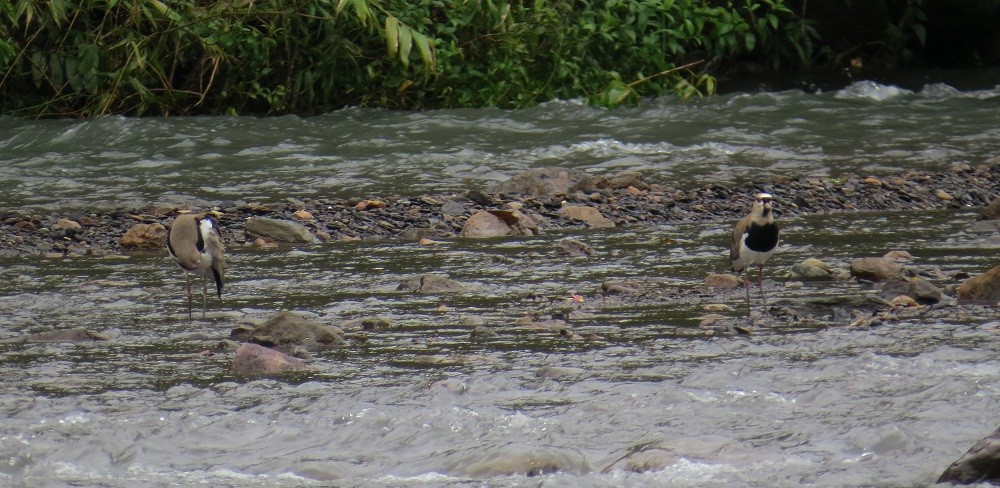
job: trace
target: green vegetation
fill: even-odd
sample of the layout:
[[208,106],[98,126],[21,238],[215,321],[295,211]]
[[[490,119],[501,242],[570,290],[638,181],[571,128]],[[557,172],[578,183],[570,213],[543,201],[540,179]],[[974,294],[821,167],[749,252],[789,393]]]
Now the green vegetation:
[[416,0],[11,0],[0,3],[0,113],[28,116],[154,115],[239,113],[244,114],[316,113],[352,105],[412,109],[495,106],[507,108],[528,106],[552,99],[582,98],[595,105],[610,106],[635,102],[639,97],[671,93],[684,97],[708,95],[716,89],[713,69],[748,57],[775,69],[806,66],[814,57],[816,32],[780,0],[707,1],[703,0],[562,0],[533,2]]

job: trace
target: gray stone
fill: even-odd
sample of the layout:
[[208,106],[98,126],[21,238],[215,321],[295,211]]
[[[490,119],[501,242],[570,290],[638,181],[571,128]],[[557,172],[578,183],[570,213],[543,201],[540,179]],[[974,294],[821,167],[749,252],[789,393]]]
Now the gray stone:
[[306,363],[298,358],[292,357],[279,351],[251,343],[244,343],[237,348],[232,365],[234,371],[243,374],[276,374],[288,372],[301,371],[309,369]]
[[275,314],[263,323],[249,331],[247,341],[268,347],[272,347],[291,355],[296,348],[302,348],[308,351],[313,351],[346,346],[346,341],[343,336],[343,332],[338,328],[323,325],[313,320],[288,311],[282,311]]
[[950,465],[942,474],[936,483],[958,483],[963,484],[988,483],[994,484],[1000,481],[1000,428],[993,433],[977,442],[967,453]]
[[564,238],[556,244],[556,251],[558,255],[573,256],[585,256],[594,254],[593,248],[587,244],[573,238]]
[[944,294],[939,288],[928,281],[920,278],[915,278],[908,281],[891,280],[886,282],[883,286],[879,296],[888,300],[892,300],[900,295],[904,295],[911,298],[921,304],[934,304],[939,302]]
[[517,194],[537,196],[546,196],[569,193],[574,186],[582,181],[589,179],[590,175],[584,171],[575,169],[553,167],[551,168],[537,168],[525,171],[513,177],[490,188],[490,192],[508,194]]
[[89,331],[82,327],[50,331],[22,336],[15,340],[17,342],[23,342],[32,343],[39,342],[46,343],[69,342],[81,342],[104,341],[108,340],[107,336]]
[[904,271],[903,266],[890,259],[877,257],[867,257],[865,258],[856,259],[850,263],[850,272],[852,276],[862,279],[873,281],[904,280]]
[[311,234],[309,230],[301,224],[291,221],[274,219],[265,217],[254,216],[247,219],[244,225],[244,229],[247,234],[255,238],[259,237],[282,243],[313,243],[318,242],[317,238]]

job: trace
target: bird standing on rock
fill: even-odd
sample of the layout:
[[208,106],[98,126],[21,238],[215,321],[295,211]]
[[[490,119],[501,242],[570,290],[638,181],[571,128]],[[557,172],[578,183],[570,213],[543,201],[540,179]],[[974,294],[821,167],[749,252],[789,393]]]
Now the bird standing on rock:
[[189,319],[193,317],[192,308],[191,274],[203,276],[203,319],[207,311],[207,280],[210,275],[216,284],[217,295],[221,298],[225,268],[224,246],[219,229],[219,224],[214,216],[204,215],[182,214],[175,219],[168,234],[167,245],[169,253],[184,271],[187,282],[187,293],[189,312]]
[[765,313],[767,313],[767,303],[762,284],[764,264],[777,248],[779,231],[772,212],[772,196],[767,193],[760,193],[756,195],[751,212],[738,222],[734,230],[730,256],[733,271],[738,273],[746,270],[744,282],[749,317],[750,313],[749,280],[749,265],[759,265],[758,283]]

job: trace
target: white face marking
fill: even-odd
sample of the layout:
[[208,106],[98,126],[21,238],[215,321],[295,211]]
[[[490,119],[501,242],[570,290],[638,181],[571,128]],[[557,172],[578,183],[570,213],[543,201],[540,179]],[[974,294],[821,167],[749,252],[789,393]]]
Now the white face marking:
[[214,228],[212,221],[207,218],[201,219],[199,226],[200,228],[199,230],[203,238],[207,241],[208,236],[211,235]]

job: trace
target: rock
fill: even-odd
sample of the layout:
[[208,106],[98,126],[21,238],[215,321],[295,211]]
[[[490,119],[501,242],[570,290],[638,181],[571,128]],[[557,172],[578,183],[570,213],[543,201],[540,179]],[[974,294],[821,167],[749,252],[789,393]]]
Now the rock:
[[983,234],[991,234],[1000,232],[1000,220],[980,220],[973,223],[969,228],[969,232]]
[[244,343],[237,348],[232,365],[234,372],[242,374],[275,374],[288,372],[301,371],[309,369],[305,362],[276,350],[252,343]]
[[874,186],[878,187],[882,187],[883,186],[883,182],[879,179],[874,177],[866,177],[863,181],[868,184]]
[[1000,196],[998,196],[993,198],[992,202],[985,207],[981,210],[979,215],[979,219],[984,220],[1000,220]]
[[564,238],[556,244],[556,250],[557,254],[567,256],[580,256],[593,255],[594,251],[592,247],[574,238]]
[[886,282],[883,286],[880,292],[880,296],[887,300],[891,300],[900,295],[904,295],[921,304],[934,304],[939,302],[943,295],[942,291],[937,287],[928,281],[920,278],[915,278],[908,281],[892,280]]
[[147,224],[140,223],[133,226],[124,234],[120,241],[123,248],[135,250],[142,250],[163,249],[166,247],[167,231],[166,227],[159,223]]
[[271,347],[290,354],[296,348],[303,348],[309,351],[314,351],[345,346],[346,342],[340,329],[323,325],[313,320],[288,311],[282,311],[275,314],[263,323],[250,330],[247,341],[267,347]]
[[262,238],[257,238],[250,245],[251,249],[260,250],[276,249],[278,246],[275,242]]
[[937,189],[935,193],[935,196],[939,199],[943,201],[950,201],[954,200],[954,197],[947,192],[941,189]]
[[529,236],[534,235],[539,229],[538,224],[529,216],[517,209],[510,209],[506,210],[489,210],[489,212],[504,221],[512,230],[514,235]]
[[250,236],[255,238],[259,237],[282,243],[314,243],[318,241],[310,232],[306,227],[298,223],[285,220],[281,220],[264,217],[252,216],[245,221],[244,226],[245,232]]
[[642,286],[635,282],[604,282],[601,286],[602,293],[605,295],[614,295],[618,294],[627,295],[639,295],[643,293]]
[[960,458],[950,465],[942,474],[936,483],[952,483],[969,484],[984,483],[997,484],[1000,480],[1000,428],[993,433],[979,441]]
[[295,212],[292,216],[300,220],[313,220],[314,216],[309,212],[303,209],[301,209]]
[[38,342],[47,343],[70,342],[81,342],[104,341],[108,340],[107,336],[89,331],[82,327],[77,327],[69,329],[56,330],[27,335],[15,339],[15,342],[35,343]]
[[586,371],[582,368],[572,367],[550,366],[542,366],[536,371],[535,376],[539,378],[548,379],[552,379],[558,381],[572,381],[577,380],[584,376]]
[[473,328],[470,333],[470,339],[475,341],[476,340],[484,340],[498,338],[499,334],[494,330],[484,325],[478,325]]
[[560,208],[559,215],[563,218],[583,222],[593,228],[612,228],[616,226],[614,222],[603,215],[594,207],[575,205],[564,205]]
[[490,212],[481,210],[476,212],[467,219],[461,230],[460,234],[462,237],[481,238],[488,238],[504,236],[511,233],[511,227],[504,220]]
[[884,258],[871,257],[855,259],[850,265],[850,272],[852,276],[862,279],[873,281],[902,280],[904,279],[903,267],[899,264],[892,260]]
[[706,277],[705,286],[709,288],[726,289],[731,289],[736,288],[742,285],[742,281],[738,276],[730,274],[711,274]]
[[510,442],[498,446],[465,450],[457,455],[450,456],[441,468],[441,472],[452,476],[467,477],[482,479],[514,476],[523,477],[535,477],[565,471],[572,473],[583,473],[589,471],[589,464],[585,456],[576,450],[515,442]]
[[967,304],[974,303],[992,305],[1000,302],[1000,266],[997,266],[984,273],[970,278],[962,283],[957,290],[957,295],[959,303]]
[[831,266],[826,263],[814,258],[809,258],[800,263],[793,265],[791,270],[795,277],[805,280],[819,280],[831,278],[833,270]]
[[80,231],[82,228],[81,224],[73,220],[67,219],[59,219],[49,228],[53,231],[59,231],[64,230],[73,233]]
[[896,261],[909,261],[913,259],[913,257],[908,251],[902,250],[893,250],[886,253],[883,257],[889,259]]
[[643,176],[640,172],[632,171],[624,171],[610,176],[607,178],[607,182],[610,187],[614,189],[626,189],[630,187],[643,191],[647,191],[651,188],[644,180]]
[[916,300],[906,295],[898,295],[890,300],[890,302],[893,306],[900,307],[914,307],[919,305]]
[[515,176],[490,188],[490,192],[505,194],[518,194],[534,196],[549,196],[559,194],[568,194],[575,185],[590,178],[589,174],[581,170],[555,167],[530,169]]
[[411,276],[403,280],[396,290],[431,294],[448,293],[456,293],[469,291],[470,286],[451,279],[445,276],[434,274],[424,274]]

